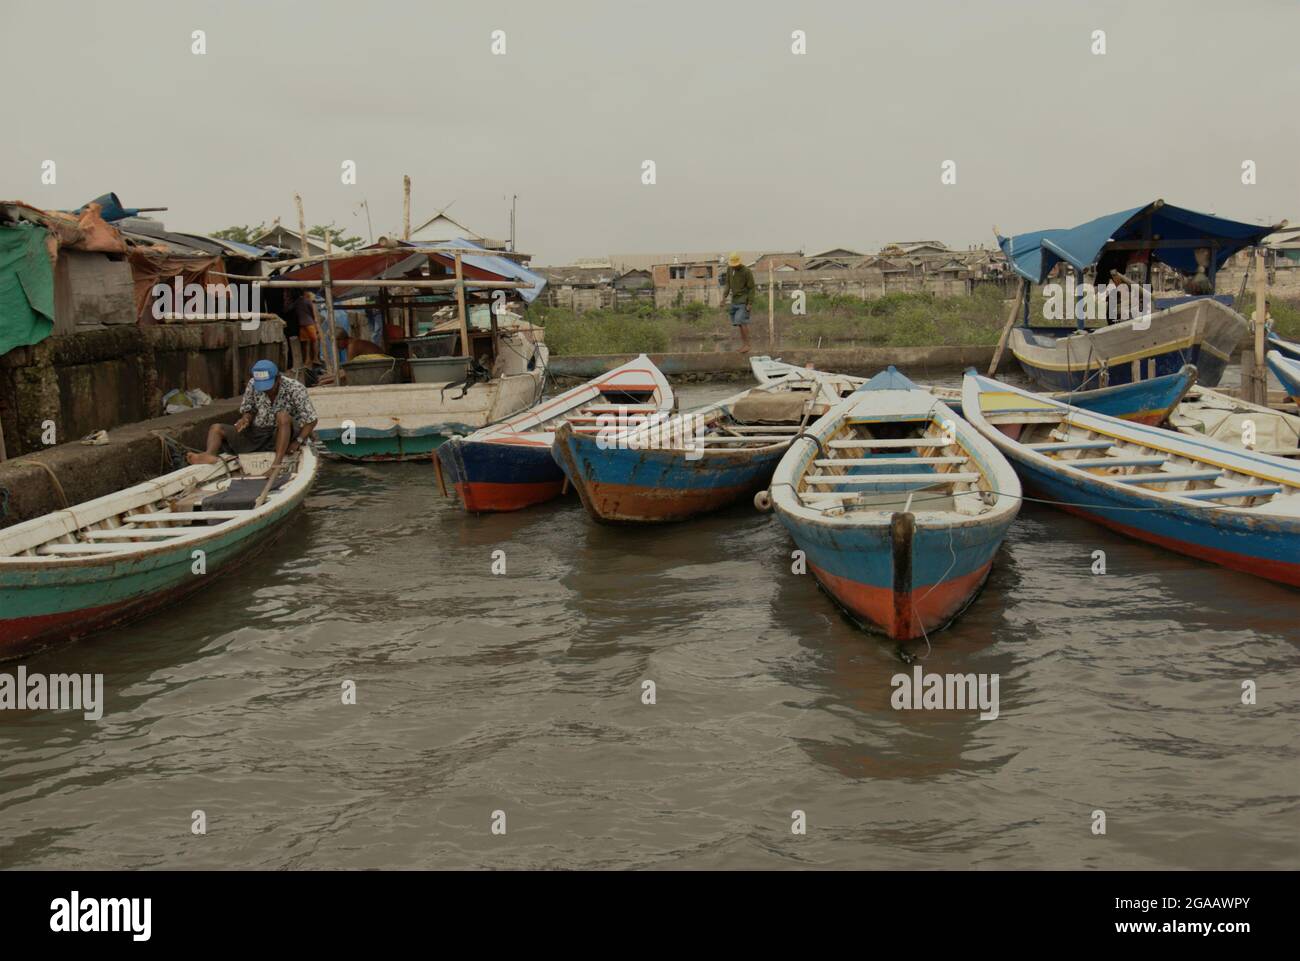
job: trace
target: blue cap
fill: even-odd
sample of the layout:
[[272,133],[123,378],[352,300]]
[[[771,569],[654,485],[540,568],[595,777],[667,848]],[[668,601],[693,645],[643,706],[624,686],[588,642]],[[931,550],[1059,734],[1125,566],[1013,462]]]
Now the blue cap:
[[252,369],[252,381],[256,391],[268,391],[275,385],[279,372],[277,365],[272,361],[263,359],[255,363]]

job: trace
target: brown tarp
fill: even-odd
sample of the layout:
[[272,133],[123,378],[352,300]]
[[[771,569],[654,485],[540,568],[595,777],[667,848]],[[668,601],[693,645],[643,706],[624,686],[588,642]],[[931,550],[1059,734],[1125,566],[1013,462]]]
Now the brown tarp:
[[[162,247],[131,247],[128,253],[128,259],[133,273],[135,304],[139,321],[147,326],[155,323],[151,308],[154,300],[152,290],[156,284],[163,283],[174,286],[174,278],[180,277],[183,285],[227,282],[224,276],[207,277],[209,271],[225,272],[224,260],[219,256],[186,257],[178,255]],[[184,305],[176,305],[178,314]]]

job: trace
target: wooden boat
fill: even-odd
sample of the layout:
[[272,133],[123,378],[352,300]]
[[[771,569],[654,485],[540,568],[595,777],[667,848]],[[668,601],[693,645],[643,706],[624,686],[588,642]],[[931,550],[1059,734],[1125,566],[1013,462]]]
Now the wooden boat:
[[465,509],[473,512],[512,511],[558,497],[563,488],[564,474],[550,452],[557,428],[567,424],[581,434],[597,432],[613,420],[629,426],[669,415],[676,401],[671,387],[662,372],[644,354],[589,382],[463,438],[454,438],[441,445],[434,456],[440,485],[451,484]]
[[1084,411],[969,372],[963,384],[966,418],[1014,463],[1028,493],[1118,532],[1183,554],[1300,587],[1300,465],[1277,457],[1244,451],[1216,440],[1144,426]]
[[890,367],[836,405],[794,442],[775,470],[768,496],[759,494],[759,507],[769,503],[804,555],[819,583],[856,621],[900,641],[922,636],[944,627],[971,603],[990,572],[993,559],[1020,507],[1020,485],[1013,470],[996,449],[941,401]]
[[801,430],[838,401],[840,388],[850,386],[825,375],[814,378],[792,373],[714,404],[617,435],[565,424],[556,432],[553,453],[589,513],[599,521],[645,523],[681,521],[746,498],[766,486],[778,461]]
[[317,474],[318,458],[311,448],[304,448],[286,466],[260,506],[256,502],[268,479],[251,475],[268,468],[273,455],[225,456],[219,464],[193,465],[130,488],[0,530],[0,658],[15,656],[43,643],[80,636],[139,617],[200,588],[273,539],[304,500]]
[[309,393],[319,417],[316,435],[331,457],[352,461],[392,461],[427,459],[442,442],[453,435],[466,435],[536,404],[543,392],[547,354],[545,344],[534,341],[530,327],[522,330],[502,330],[498,335],[501,346],[489,379],[466,384],[462,376],[451,382],[411,383],[347,387],[332,386],[313,388]]
[[[1194,436],[1206,436],[1231,446],[1275,456],[1292,458],[1300,457],[1300,416],[1254,404],[1220,391],[1194,386],[1169,418],[1167,426],[1182,433]],[[1246,438],[1253,435],[1253,444],[1247,448]]]
[[[1197,381],[1198,371],[1189,364],[1177,372],[1152,379],[1104,388],[1047,395],[1085,409],[1153,426],[1163,423]],[[809,371],[808,377],[815,372],[766,357],[751,358],[751,369],[761,384],[795,370]],[[961,389],[938,386],[924,387],[961,416]],[[845,377],[848,382],[862,384],[866,379]]]
[[1083,331],[1061,327],[1014,327],[1011,333],[1010,348],[1028,377],[1044,390],[1067,391],[1122,385],[1175,373],[1188,364],[1196,366],[1199,383],[1212,387],[1218,385],[1232,353],[1249,328],[1248,322],[1238,313],[1217,300],[1204,297],[1153,312],[1142,329],[1134,319]]
[[1270,328],[1267,330],[1266,339],[1268,348],[1277,351],[1292,360],[1300,362],[1300,344],[1283,338]]
[[1292,359],[1279,351],[1274,350],[1267,353],[1266,360],[1269,368],[1281,384],[1287,396],[1296,403],[1300,405],[1300,360]]

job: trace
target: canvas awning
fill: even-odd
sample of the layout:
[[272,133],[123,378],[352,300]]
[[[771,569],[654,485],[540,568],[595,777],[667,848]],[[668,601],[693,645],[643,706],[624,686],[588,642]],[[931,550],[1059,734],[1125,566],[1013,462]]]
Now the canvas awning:
[[1257,244],[1276,227],[1237,222],[1157,201],[1101,217],[1072,228],[1042,230],[998,238],[999,245],[1017,273],[1034,283],[1042,283],[1058,263],[1067,263],[1079,270],[1095,265],[1108,246],[1150,241],[1149,249],[1157,260],[1184,274],[1196,272],[1195,248],[1202,246],[1212,251],[1212,269],[1216,270],[1237,251]]

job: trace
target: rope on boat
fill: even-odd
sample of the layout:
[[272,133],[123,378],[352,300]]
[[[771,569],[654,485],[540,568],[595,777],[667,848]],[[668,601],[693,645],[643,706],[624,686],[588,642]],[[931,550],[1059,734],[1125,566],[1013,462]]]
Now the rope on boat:
[[[1094,502],[1072,502],[1018,495],[992,489],[987,491],[977,491],[964,493],[988,493],[1021,501],[1059,507],[1072,507],[1100,511],[1152,512],[1167,510],[1168,506],[1154,507],[1124,507],[1099,504]],[[1226,505],[1187,503],[1180,503],[1172,506],[1201,509],[1208,511],[1230,511],[1243,509]],[[820,512],[868,506],[849,502],[823,507],[816,507],[806,504],[800,499],[800,506]],[[949,494],[918,494],[915,499],[919,502],[929,500],[949,500],[953,496]],[[884,509],[892,505],[904,503],[901,499],[892,501],[874,502],[869,506],[874,509]],[[778,482],[783,486],[794,487],[788,482]],[[930,475],[918,474],[922,478]]]
[[65,491],[57,475],[49,465],[39,460],[34,460],[30,462],[45,471],[51,479],[61,501],[63,510],[70,510],[70,505]]

